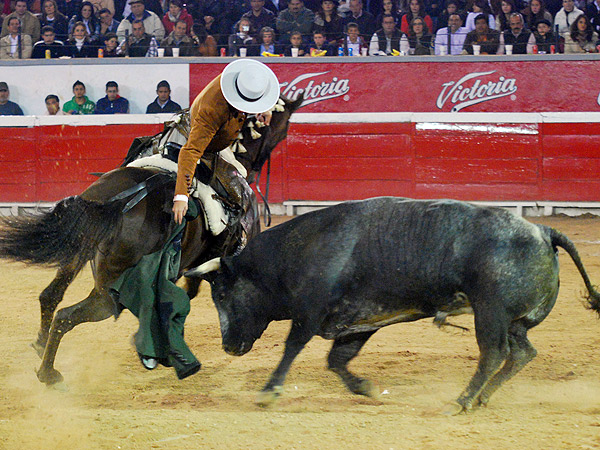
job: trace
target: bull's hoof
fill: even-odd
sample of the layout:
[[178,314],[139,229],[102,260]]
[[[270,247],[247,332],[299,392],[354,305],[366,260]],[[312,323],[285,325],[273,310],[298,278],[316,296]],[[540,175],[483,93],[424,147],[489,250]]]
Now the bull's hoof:
[[256,404],[261,407],[265,408],[270,406],[274,404],[283,391],[283,386],[275,386],[274,388],[267,390],[263,390],[257,395]]
[[376,399],[379,397],[379,389],[374,383],[366,379],[362,379],[353,387],[352,392],[359,395],[363,395],[371,398]]
[[449,416],[454,416],[462,413],[466,413],[467,409],[463,406],[457,402],[453,402],[444,406],[441,411],[441,414]]
[[45,345],[42,344],[38,341],[40,340],[37,340],[31,343],[31,347],[35,350],[40,359],[44,357],[43,356],[45,349]]
[[53,368],[49,369],[41,369],[37,372],[37,376],[39,381],[46,384],[48,386],[52,386],[57,384],[63,382],[64,378],[60,372]]

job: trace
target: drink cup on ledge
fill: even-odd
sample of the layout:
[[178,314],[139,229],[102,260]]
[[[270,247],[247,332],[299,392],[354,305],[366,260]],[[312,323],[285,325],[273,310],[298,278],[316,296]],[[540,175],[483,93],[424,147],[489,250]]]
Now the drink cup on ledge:
[[447,47],[442,45],[441,47],[440,45],[440,56],[446,56],[447,54]]
[[366,48],[362,48],[361,51],[362,56],[365,57],[368,55],[368,49]]
[[247,48],[241,48],[240,47],[239,52],[240,57],[246,57],[247,55]]
[[473,54],[476,56],[480,55],[481,47],[481,46],[477,44],[473,44]]
[[158,57],[164,57],[164,55],[165,49],[163,48],[159,48],[157,49],[158,53]]
[[505,45],[505,51],[506,55],[512,55],[513,53],[513,45]]
[[297,48],[291,48],[291,56],[294,57],[298,57],[299,49]]
[[178,48],[174,48],[172,49],[173,57],[179,57],[180,55],[180,49]]

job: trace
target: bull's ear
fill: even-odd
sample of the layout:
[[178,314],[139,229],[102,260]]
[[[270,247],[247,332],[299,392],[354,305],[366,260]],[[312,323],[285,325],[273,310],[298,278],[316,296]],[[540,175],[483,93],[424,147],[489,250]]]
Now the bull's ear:
[[297,99],[292,102],[290,106],[291,106],[290,109],[291,113],[292,113],[298,110],[301,106],[303,102],[304,98],[304,93],[300,93],[297,98]]

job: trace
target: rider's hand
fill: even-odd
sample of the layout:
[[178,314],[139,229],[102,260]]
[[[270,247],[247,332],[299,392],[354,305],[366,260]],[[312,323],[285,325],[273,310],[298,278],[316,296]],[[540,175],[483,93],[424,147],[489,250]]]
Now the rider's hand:
[[257,114],[257,116],[256,116],[259,121],[264,123],[266,125],[270,125],[270,120],[271,122],[272,115],[271,111],[267,111],[267,112]]
[[174,220],[177,224],[181,224],[184,217],[188,209],[188,207],[187,202],[183,201],[174,201],[173,209],[172,210],[174,214]]

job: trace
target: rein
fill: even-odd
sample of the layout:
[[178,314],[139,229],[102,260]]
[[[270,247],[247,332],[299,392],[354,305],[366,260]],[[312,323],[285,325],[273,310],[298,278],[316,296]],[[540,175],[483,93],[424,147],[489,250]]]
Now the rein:
[[137,194],[125,204],[122,210],[122,214],[128,212],[145,198],[151,190],[155,189],[165,184],[170,181],[170,177],[165,177],[157,183],[150,185],[150,181],[154,178],[166,174],[163,172],[157,172],[149,177],[145,180],[117,194],[109,199],[108,204],[118,200],[122,200],[135,194]]

